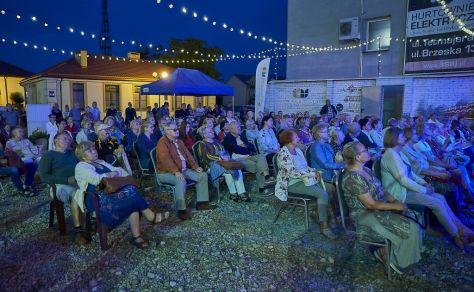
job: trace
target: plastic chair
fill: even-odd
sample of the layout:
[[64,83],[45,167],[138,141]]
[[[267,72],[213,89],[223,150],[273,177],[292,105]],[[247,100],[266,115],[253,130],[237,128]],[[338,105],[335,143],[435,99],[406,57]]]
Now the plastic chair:
[[53,197],[51,202],[50,203],[49,224],[50,229],[54,226],[54,221],[55,213],[56,211],[56,215],[59,229],[59,234],[62,236],[66,235],[66,224],[64,212],[64,203],[57,199],[56,192],[56,185],[54,184],[50,184],[51,190],[52,188],[52,193]]
[[139,168],[139,176],[140,184],[142,187],[142,178],[146,176],[153,176],[153,173],[151,173],[149,168],[142,165],[141,164],[138,154],[138,150],[135,142],[133,145],[132,150],[133,155],[138,158],[137,159],[137,160]]

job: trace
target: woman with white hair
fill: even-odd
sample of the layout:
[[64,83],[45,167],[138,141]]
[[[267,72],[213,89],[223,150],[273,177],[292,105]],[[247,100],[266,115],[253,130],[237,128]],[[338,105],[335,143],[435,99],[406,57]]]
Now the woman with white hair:
[[141,236],[140,225],[140,213],[149,221],[153,224],[159,223],[169,217],[169,212],[159,213],[155,213],[149,208],[147,203],[140,194],[135,186],[131,185],[126,185],[116,192],[107,194],[104,190],[97,190],[97,187],[101,182],[103,178],[125,177],[130,175],[124,169],[113,166],[98,158],[98,154],[93,142],[85,141],[78,145],[75,151],[77,158],[81,161],[76,165],[75,172],[75,176],[79,189],[75,195],[75,199],[82,211],[89,210],[94,210],[92,196],[87,196],[84,201],[85,192],[96,192],[99,198],[99,210],[102,222],[106,226],[111,229],[119,225],[128,219],[133,237],[130,242],[134,246],[141,249],[148,247],[149,245],[146,239]]

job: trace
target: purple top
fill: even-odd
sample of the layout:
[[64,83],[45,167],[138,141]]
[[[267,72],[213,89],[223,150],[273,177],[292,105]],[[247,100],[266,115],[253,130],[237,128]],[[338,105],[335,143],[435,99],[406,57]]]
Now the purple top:
[[313,136],[310,130],[307,131],[307,132],[303,130],[299,130],[298,132],[298,136],[303,144],[307,144],[312,143],[315,141]]

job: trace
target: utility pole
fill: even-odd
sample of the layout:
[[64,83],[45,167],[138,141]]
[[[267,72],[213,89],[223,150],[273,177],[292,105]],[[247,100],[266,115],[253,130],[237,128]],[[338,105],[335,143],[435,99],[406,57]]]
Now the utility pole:
[[110,35],[110,29],[108,15],[108,0],[102,0],[102,19],[101,26],[100,47],[100,54],[108,56],[112,56],[112,47]]

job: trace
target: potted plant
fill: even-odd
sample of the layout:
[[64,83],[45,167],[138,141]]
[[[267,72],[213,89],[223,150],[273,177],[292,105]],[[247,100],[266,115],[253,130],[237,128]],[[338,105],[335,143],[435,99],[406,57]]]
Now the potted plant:
[[43,147],[43,149],[47,149],[48,143],[48,135],[45,131],[41,131],[38,127],[28,138],[34,145],[42,145]]

